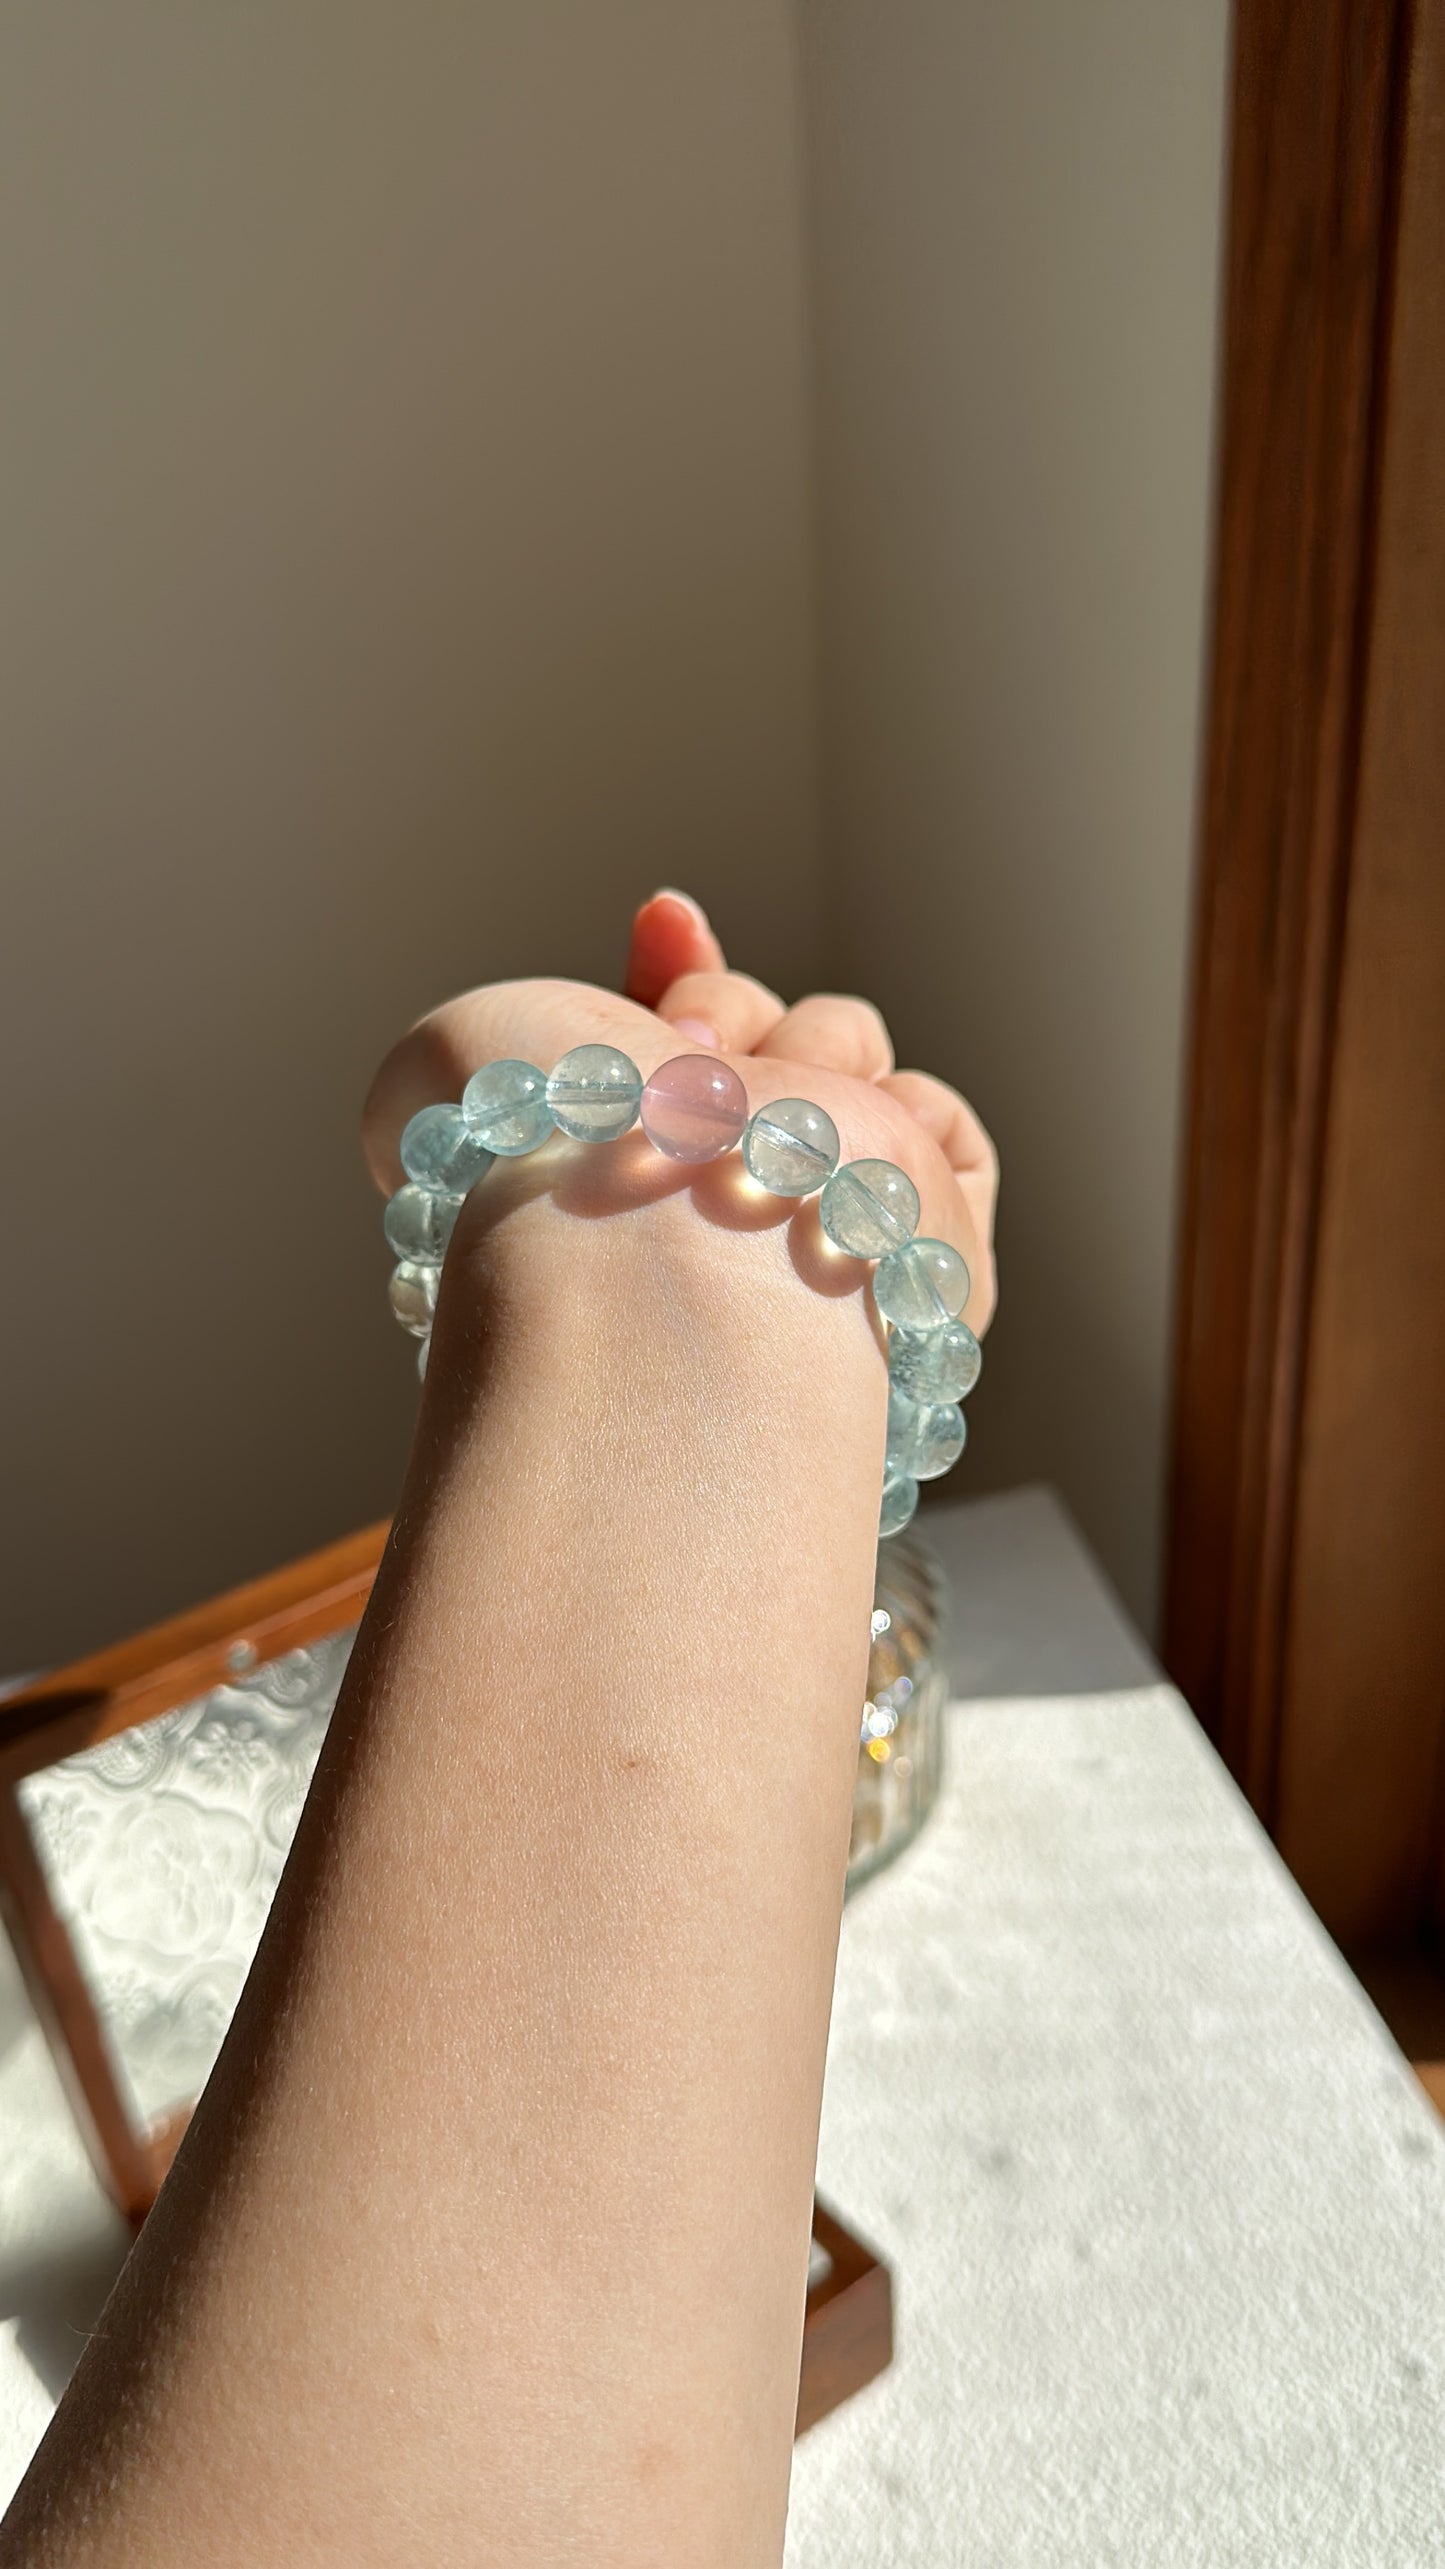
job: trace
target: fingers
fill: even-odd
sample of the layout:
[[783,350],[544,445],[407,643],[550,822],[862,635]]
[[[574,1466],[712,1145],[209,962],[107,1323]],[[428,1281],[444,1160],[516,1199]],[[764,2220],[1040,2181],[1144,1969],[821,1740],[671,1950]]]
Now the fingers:
[[937,1146],[952,1175],[979,1253],[968,1314],[973,1326],[981,1332],[992,1313],[995,1297],[992,1245],[998,1186],[998,1162],[994,1145],[976,1113],[957,1092],[929,1074],[905,1070],[877,1082],[880,1092],[894,1099]]
[[613,1044],[649,1070],[660,1059],[657,1022],[650,1013],[615,994],[564,981],[519,981],[486,986],[451,999],[415,1025],[387,1055],[376,1075],[363,1110],[363,1146],[374,1180],[388,1194],[402,1181],[398,1147],[405,1124],[421,1107],[440,1099],[458,1100],[470,1074],[484,1061],[513,1057],[536,1062],[546,1070],[573,1045],[588,1042]]
[[956,1174],[979,1171],[996,1178],[997,1164],[993,1144],[976,1114],[960,1094],[932,1075],[914,1071],[893,1072],[879,1083],[886,1093],[896,1098],[939,1146]]
[[[920,1232],[951,1241],[968,1260],[973,1282],[966,1316],[981,1331],[993,1309],[994,1283],[990,1246],[996,1178],[993,1148],[977,1117],[950,1088],[918,1072],[849,1074],[844,1062],[875,1064],[888,1053],[881,1021],[859,1001],[818,999],[785,1013],[776,997],[740,975],[688,975],[666,995],[673,1016],[661,1017],[619,996],[574,983],[533,981],[501,984],[460,995],[421,1021],[392,1051],[377,1074],[364,1114],[364,1145],[376,1183],[388,1194],[401,1182],[398,1140],[412,1113],[438,1099],[457,1099],[479,1063],[514,1056],[548,1067],[579,1042],[613,1044],[636,1060],[645,1077],[689,1040],[678,1020],[704,1005],[747,1084],[751,1108],[799,1092],[815,1099],[837,1122],[845,1159],[880,1158],[894,1161],[911,1175],[921,1197]],[[820,1061],[815,1050],[777,1056],[777,1036],[790,1026],[806,1031],[810,1047],[830,1050],[840,1059]],[[771,1025],[765,1049],[753,1051],[746,1040],[751,1026]]]
[[624,983],[626,997],[643,1006],[655,1008],[672,983],[687,974],[718,974],[726,968],[722,949],[700,905],[688,895],[664,888],[641,905],[634,917]]
[[784,1003],[774,993],[749,976],[731,971],[686,972],[659,997],[656,1007],[659,1018],[693,1043],[735,1054],[748,1054],[762,1047],[771,1030],[785,1018]]
[[629,998],[652,1009],[691,1041],[734,1053],[765,1052],[769,1057],[836,1069],[858,1078],[877,1081],[893,1069],[893,1050],[884,1021],[870,1003],[854,997],[815,993],[788,1010],[773,993],[747,976],[727,972],[722,950],[700,905],[688,895],[665,888],[641,906],[635,917],[624,987]]
[[862,998],[814,993],[785,1012],[769,1033],[763,1047],[769,1059],[785,1059],[832,1069],[866,1081],[879,1081],[892,1071],[894,1054],[886,1026],[878,1010]]
[[634,920],[625,986],[629,999],[649,1007],[690,1042],[725,1051],[750,1052],[784,1013],[782,1001],[747,975],[728,973],[721,947],[700,906],[688,895],[665,889],[642,905]]

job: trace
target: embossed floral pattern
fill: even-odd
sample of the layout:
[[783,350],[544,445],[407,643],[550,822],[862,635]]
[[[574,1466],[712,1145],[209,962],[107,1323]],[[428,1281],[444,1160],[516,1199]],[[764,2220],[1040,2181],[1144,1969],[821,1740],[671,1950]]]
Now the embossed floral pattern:
[[99,2005],[134,2113],[145,2123],[198,2092],[216,2056],[265,1921],[355,1637],[349,1631],[261,1667],[245,1683],[228,1686],[27,1779],[21,1794],[55,1896]]

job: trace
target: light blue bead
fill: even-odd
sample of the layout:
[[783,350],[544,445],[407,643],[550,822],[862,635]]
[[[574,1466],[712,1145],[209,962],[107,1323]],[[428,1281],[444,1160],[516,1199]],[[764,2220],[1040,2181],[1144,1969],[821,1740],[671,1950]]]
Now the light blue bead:
[[971,1391],[980,1376],[982,1358],[980,1344],[970,1328],[957,1319],[925,1334],[895,1330],[889,1344],[889,1369],[892,1382],[915,1402],[959,1401]]
[[439,1270],[434,1266],[403,1260],[395,1266],[389,1282],[389,1297],[393,1313],[403,1328],[414,1336],[423,1337],[429,1333],[438,1293]]
[[920,1206],[916,1189],[903,1171],[884,1160],[858,1160],[838,1168],[825,1185],[820,1202],[820,1215],[825,1231],[837,1246],[854,1256],[882,1259],[911,1239],[919,1218]]
[[916,1425],[919,1415],[919,1404],[895,1386],[890,1385],[888,1398],[886,1460],[888,1464],[912,1472],[906,1458],[912,1447]]
[[873,1298],[881,1316],[901,1328],[917,1332],[929,1331],[955,1318],[968,1299],[970,1284],[968,1268],[959,1253],[943,1241],[915,1238],[883,1259],[873,1277]]
[[386,1239],[397,1259],[435,1267],[441,1265],[460,1210],[461,1198],[433,1193],[412,1182],[399,1190],[388,1202],[383,1218]]
[[917,1483],[905,1473],[891,1469],[885,1474],[879,1518],[879,1535],[883,1538],[899,1533],[911,1520],[918,1504]]
[[744,1134],[742,1147],[745,1163],[752,1177],[771,1193],[799,1198],[826,1184],[837,1167],[840,1145],[836,1127],[825,1111],[805,1099],[777,1099],[754,1115]]
[[452,1103],[426,1106],[410,1119],[401,1136],[400,1155],[407,1178],[419,1187],[438,1195],[464,1196],[492,1165],[493,1155],[468,1129],[459,1106]]
[[513,1058],[486,1064],[472,1076],[463,1090],[462,1110],[470,1131],[494,1154],[511,1157],[530,1153],[546,1140],[553,1127],[545,1076],[535,1065]]
[[905,1420],[900,1412],[897,1435],[893,1431],[893,1401],[904,1397],[895,1393],[890,1401],[890,1438],[888,1464],[918,1480],[936,1478],[947,1472],[962,1454],[966,1440],[966,1427],[962,1411],[954,1404],[905,1404],[913,1416]]
[[608,1045],[595,1044],[576,1047],[563,1056],[546,1080],[545,1099],[553,1121],[569,1137],[588,1142],[603,1142],[623,1136],[637,1120],[644,1085],[639,1069],[624,1053]]

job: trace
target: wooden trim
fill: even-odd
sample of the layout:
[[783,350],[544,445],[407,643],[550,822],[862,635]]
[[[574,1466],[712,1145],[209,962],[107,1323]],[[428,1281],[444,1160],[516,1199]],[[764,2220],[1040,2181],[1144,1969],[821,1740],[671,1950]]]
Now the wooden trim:
[[0,1783],[4,1783],[205,1694],[254,1666],[356,1623],[364,1609],[389,1533],[389,1522],[382,1521],[99,1653],[70,1664],[0,1699]]
[[880,2373],[891,2361],[893,2348],[891,2286],[888,2268],[815,2200],[812,2235],[829,2256],[830,2270],[807,2295],[795,2436],[801,2434]]
[[1445,2061],[1413,2063],[1418,2078],[1426,2093],[1440,2114],[1445,2118]]
[[1273,1827],[1283,1856],[1334,1934],[1351,1945],[1403,1944],[1445,1917],[1439,1897],[1445,1842],[1445,1185],[1445,377],[1445,0],[1420,0],[1411,48],[1368,682],[1304,1395]]
[[1406,0],[1240,0],[1236,13],[1215,609],[1196,944],[1170,1482],[1164,1652],[1167,1665],[1267,1820],[1276,1814],[1281,1682],[1298,1486],[1301,1416],[1343,924],[1349,887],[1374,581],[1384,375],[1390,329],[1409,15]]
[[145,2216],[159,2181],[148,2139],[133,2126],[101,2021],[66,1927],[54,1905],[46,1875],[13,1789],[0,1788],[0,1917],[8,1931],[27,1990],[95,2171],[121,2212],[134,2222]]

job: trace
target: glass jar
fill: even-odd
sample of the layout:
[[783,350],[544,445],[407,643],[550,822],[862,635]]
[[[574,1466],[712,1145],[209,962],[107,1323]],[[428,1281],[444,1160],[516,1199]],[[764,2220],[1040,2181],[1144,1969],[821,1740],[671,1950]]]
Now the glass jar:
[[863,1708],[847,1884],[849,1894],[910,1844],[933,1805],[941,1779],[943,1715],[948,1685],[942,1659],[942,1636],[946,1591],[942,1571],[926,1544],[911,1530],[880,1546],[875,1579],[867,1694]]

